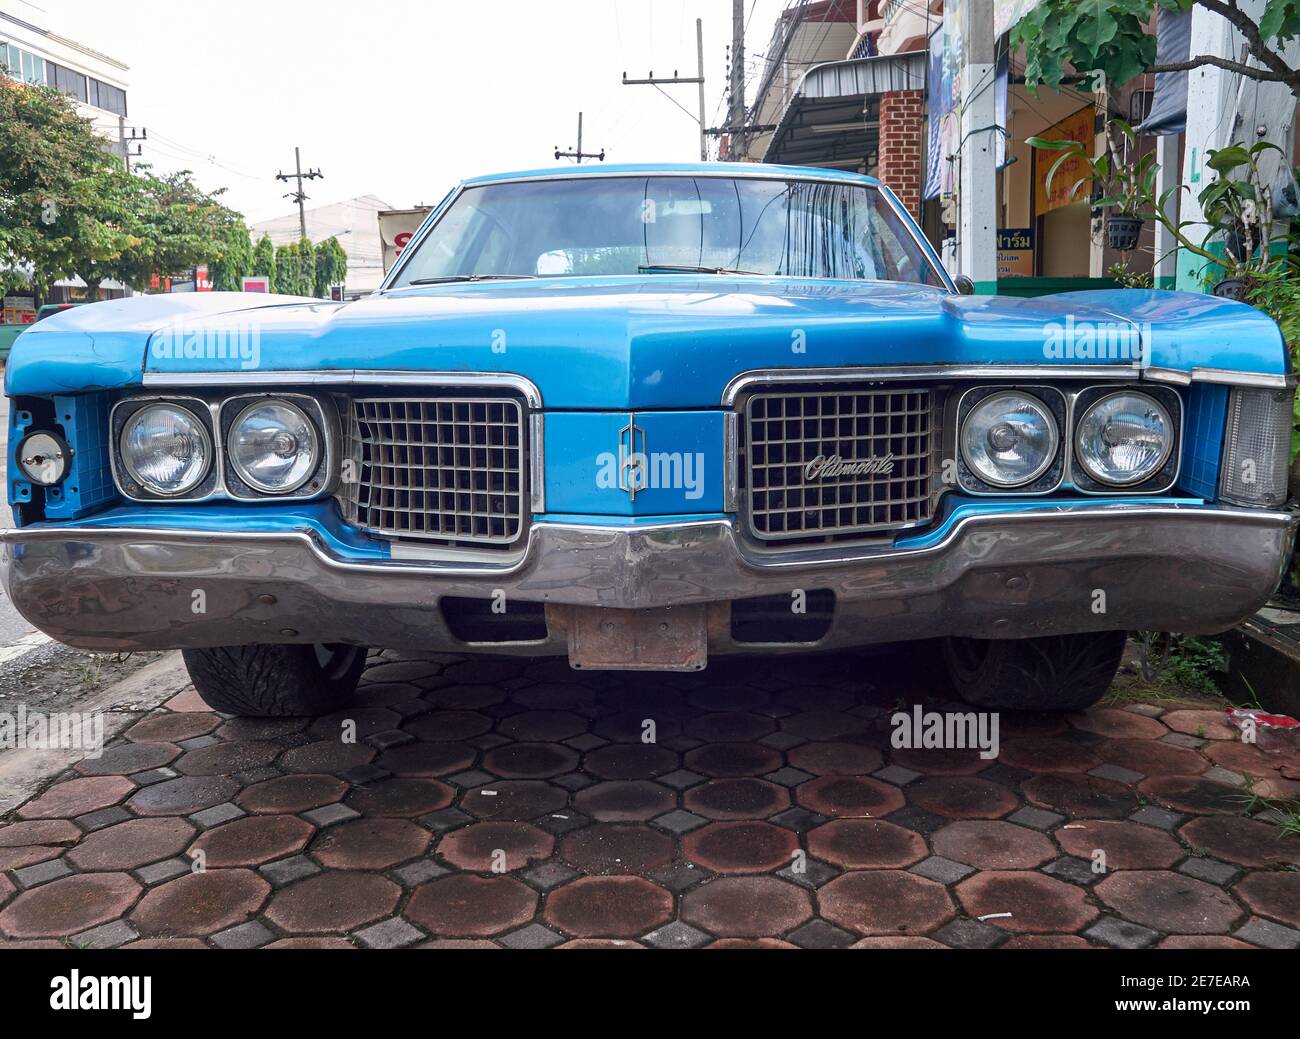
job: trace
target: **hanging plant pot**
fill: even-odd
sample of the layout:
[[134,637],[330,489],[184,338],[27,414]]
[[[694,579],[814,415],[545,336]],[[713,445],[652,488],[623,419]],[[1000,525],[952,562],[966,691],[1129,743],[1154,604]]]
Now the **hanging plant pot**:
[[1111,215],[1106,222],[1107,237],[1110,248],[1125,252],[1133,250],[1136,246],[1143,224],[1143,220],[1137,217],[1129,215]]
[[1247,284],[1244,278],[1226,278],[1213,285],[1212,293],[1217,297],[1240,301],[1244,299],[1247,288]]

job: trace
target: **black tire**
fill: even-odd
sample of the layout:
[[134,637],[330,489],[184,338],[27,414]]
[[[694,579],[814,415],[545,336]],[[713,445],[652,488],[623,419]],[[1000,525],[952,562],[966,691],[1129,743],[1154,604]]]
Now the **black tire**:
[[315,716],[341,709],[355,691],[365,665],[367,651],[361,647],[333,644],[320,646],[304,645],[257,645],[183,650],[183,658],[197,692],[210,707],[219,712],[249,717]]
[[952,683],[965,703],[984,708],[1016,710],[1079,710],[1094,704],[1108,690],[1120,663],[1127,639],[1127,632],[1100,632],[1010,640],[951,638],[944,641],[944,660]]

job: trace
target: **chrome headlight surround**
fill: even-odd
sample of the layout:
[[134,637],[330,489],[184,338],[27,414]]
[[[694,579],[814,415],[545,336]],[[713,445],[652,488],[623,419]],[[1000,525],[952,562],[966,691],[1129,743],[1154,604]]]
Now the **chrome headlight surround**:
[[[338,420],[332,408],[327,409],[318,398],[307,394],[263,392],[229,397],[221,402],[219,412],[223,483],[231,498],[239,500],[261,500],[294,501],[313,499],[328,493],[334,483],[338,436]],[[316,459],[311,471],[287,491],[274,491],[254,484],[248,475],[240,472],[231,456],[230,437],[239,419],[252,408],[268,402],[280,402],[301,412],[313,428],[316,436]]]
[[[1069,477],[1072,483],[1083,493],[1101,495],[1145,495],[1162,493],[1171,489],[1176,482],[1181,467],[1183,407],[1182,399],[1178,392],[1169,387],[1144,383],[1140,386],[1124,385],[1105,385],[1086,387],[1075,396],[1072,409],[1073,421],[1070,433],[1071,461]],[[1169,419],[1170,437],[1161,465],[1146,477],[1126,483],[1106,482],[1092,475],[1081,461],[1078,440],[1081,424],[1093,407],[1105,400],[1119,395],[1150,399]]]
[[[212,418],[208,403],[200,398],[184,396],[142,396],[122,399],[115,404],[110,415],[111,443],[110,461],[115,484],[125,498],[135,501],[201,501],[215,496],[219,486],[219,447],[213,435]],[[166,407],[185,412],[195,423],[205,441],[209,456],[204,473],[197,483],[181,492],[168,494],[152,490],[136,477],[125,460],[123,435],[129,423],[141,412],[151,407]]]
[[[953,442],[958,487],[964,492],[979,496],[1003,495],[1038,496],[1053,493],[1061,484],[1065,471],[1064,450],[1068,408],[1065,394],[1055,386],[1002,384],[975,387],[964,392],[958,400],[953,428],[955,432]],[[1015,483],[992,483],[969,465],[962,444],[965,424],[971,413],[988,399],[1003,394],[1014,394],[1028,398],[1040,405],[1044,414],[1051,420],[1055,448],[1046,462],[1031,478]]]

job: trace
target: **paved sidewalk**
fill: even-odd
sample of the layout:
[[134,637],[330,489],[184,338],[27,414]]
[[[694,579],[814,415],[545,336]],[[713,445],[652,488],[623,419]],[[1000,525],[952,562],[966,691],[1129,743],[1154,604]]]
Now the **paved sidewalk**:
[[354,708],[317,720],[231,720],[208,711],[190,689],[128,728],[98,760],[81,760],[0,824],[0,944],[199,947],[376,946],[930,947],[1187,946],[1300,948],[1300,839],[1247,814],[1246,774],[1260,795],[1300,797],[1300,754],[1276,759],[1238,742],[1216,711],[1102,708],[1071,716],[1003,713],[1000,757],[986,762],[973,752],[892,749],[888,716],[900,705],[964,711],[927,695],[914,647],[892,656],[716,659],[697,676],[572,672],[565,661],[375,655]]

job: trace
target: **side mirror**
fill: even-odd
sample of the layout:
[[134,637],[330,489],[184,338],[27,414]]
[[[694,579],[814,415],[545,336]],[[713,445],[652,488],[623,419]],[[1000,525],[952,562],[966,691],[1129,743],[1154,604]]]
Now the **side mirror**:
[[953,277],[953,282],[959,294],[966,295],[973,295],[975,292],[975,284],[969,276],[962,274],[958,274]]

